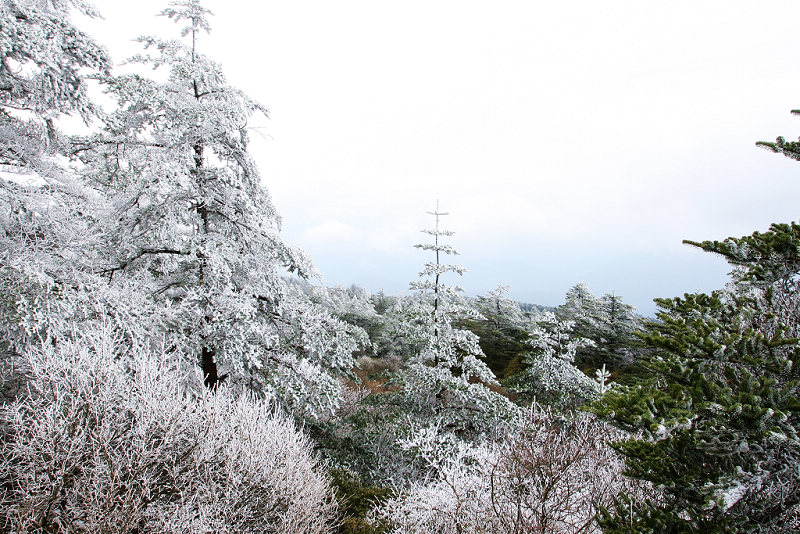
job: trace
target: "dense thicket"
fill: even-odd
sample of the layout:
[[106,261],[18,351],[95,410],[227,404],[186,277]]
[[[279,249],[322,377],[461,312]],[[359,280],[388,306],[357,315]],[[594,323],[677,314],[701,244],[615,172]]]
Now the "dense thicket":
[[336,519],[336,507],[326,476],[312,456],[312,445],[288,417],[277,412],[269,402],[223,390],[213,394],[187,379],[186,361],[124,338],[111,317],[104,317],[94,328],[83,328],[69,339],[55,339],[28,352],[27,392],[5,407],[3,417],[13,432],[0,443],[1,463],[0,523],[7,532],[114,532],[119,533],[244,532],[328,532]]

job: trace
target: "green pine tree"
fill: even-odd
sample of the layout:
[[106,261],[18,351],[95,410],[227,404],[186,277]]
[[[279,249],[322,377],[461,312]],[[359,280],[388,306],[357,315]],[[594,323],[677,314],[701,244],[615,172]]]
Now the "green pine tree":
[[625,458],[630,476],[653,483],[661,498],[647,502],[618,501],[616,507],[603,513],[600,524],[609,532],[788,532],[796,527],[800,497],[800,436],[799,351],[797,326],[800,225],[793,224],[773,225],[768,232],[716,242],[686,242],[725,257],[734,267],[732,283],[724,290],[657,301],[661,310],[643,339],[657,351],[647,360],[648,377],[636,385],[614,389],[594,408],[622,428],[635,432],[635,437],[617,444],[617,449]]

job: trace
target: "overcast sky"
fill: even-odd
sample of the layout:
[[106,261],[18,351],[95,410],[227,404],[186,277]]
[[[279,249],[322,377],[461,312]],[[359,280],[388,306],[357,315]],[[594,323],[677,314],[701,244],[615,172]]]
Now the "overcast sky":
[[[207,0],[213,31],[199,42],[202,51],[222,63],[230,82],[270,108],[270,119],[254,122],[252,151],[284,222],[283,237],[311,254],[328,285],[358,284],[374,291],[404,292],[428,258],[412,246],[426,237],[418,231],[434,224],[429,214],[439,199],[446,227],[456,232],[451,242],[462,254],[455,260],[469,271],[458,282],[473,296],[507,284],[516,300],[557,306],[570,286],[584,281],[595,295],[613,292],[648,315],[656,310],[651,299],[722,287],[729,269],[724,261],[681,244],[681,239],[718,239],[767,229],[770,223],[797,220],[800,164],[755,147],[755,141],[800,136],[800,120],[788,112],[800,106],[800,1],[571,1],[304,0],[255,2]],[[176,37],[177,25],[155,16],[167,2],[94,0],[106,20],[78,21],[120,61],[139,49],[129,40],[144,33]]]

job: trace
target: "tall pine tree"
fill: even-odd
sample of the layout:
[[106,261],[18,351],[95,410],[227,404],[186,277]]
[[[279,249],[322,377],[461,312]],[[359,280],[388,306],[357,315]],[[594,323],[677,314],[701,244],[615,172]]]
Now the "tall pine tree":
[[76,143],[72,152],[86,163],[86,176],[113,199],[113,210],[108,219],[108,260],[102,271],[112,284],[117,277],[135,278],[164,310],[163,330],[177,349],[196,356],[205,384],[213,390],[223,379],[222,366],[249,385],[301,411],[317,412],[335,405],[340,385],[331,373],[347,372],[353,365],[352,352],[357,346],[345,325],[317,306],[295,285],[286,283],[284,277],[293,273],[305,278],[316,274],[307,256],[281,239],[279,217],[248,150],[248,123],[253,113],[267,113],[265,108],[228,84],[220,66],[199,51],[200,37],[209,30],[208,11],[196,0],[176,0],[161,14],[183,24],[182,41],[142,37],[145,52],[130,62],[169,71],[164,83],[135,74],[111,77],[105,81],[108,92],[117,99],[117,109],[106,117],[104,132]]

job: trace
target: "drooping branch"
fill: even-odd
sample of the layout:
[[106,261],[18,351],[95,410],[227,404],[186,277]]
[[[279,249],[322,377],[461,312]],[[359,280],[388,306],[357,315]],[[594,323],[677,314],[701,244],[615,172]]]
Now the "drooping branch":
[[169,254],[174,255],[190,255],[192,252],[169,248],[144,248],[134,255],[116,266],[105,269],[101,271],[101,274],[109,276],[109,282],[111,282],[113,275],[117,272],[125,269],[137,260],[149,255]]

